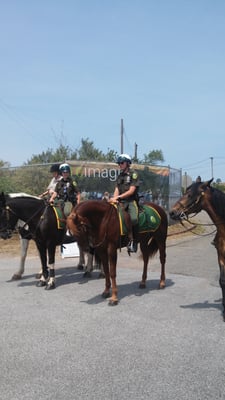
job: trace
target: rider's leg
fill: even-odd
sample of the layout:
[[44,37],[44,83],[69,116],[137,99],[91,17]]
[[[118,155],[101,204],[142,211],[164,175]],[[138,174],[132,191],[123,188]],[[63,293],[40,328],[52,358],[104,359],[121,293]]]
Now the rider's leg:
[[137,205],[135,201],[134,201],[129,204],[128,211],[130,215],[132,227],[132,237],[129,243],[127,248],[128,250],[128,252],[137,252],[138,242],[138,229],[139,231],[138,222],[138,209]]

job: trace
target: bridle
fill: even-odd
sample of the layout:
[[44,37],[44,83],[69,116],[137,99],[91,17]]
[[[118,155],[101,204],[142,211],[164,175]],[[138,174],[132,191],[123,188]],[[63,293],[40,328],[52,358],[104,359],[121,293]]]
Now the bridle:
[[[8,238],[10,238],[14,229],[11,225],[10,222],[10,213],[16,217],[18,221],[20,219],[21,221],[21,217],[8,205],[7,204],[4,208],[3,206],[3,211],[5,211],[6,221],[6,226],[0,229],[0,233],[6,233]],[[35,211],[35,213],[27,220],[22,222],[24,222],[24,223],[22,227],[19,229],[24,229],[27,225],[29,228],[29,224],[43,208],[47,207],[45,204]]]
[[[180,207],[182,210],[179,215],[179,218],[182,220],[188,220],[188,215],[192,213],[192,211],[191,210],[195,208],[200,202],[203,195],[204,197],[205,193],[206,192],[202,191],[201,192],[194,201],[191,202],[188,206],[184,206],[181,202],[182,201],[178,201],[178,203]],[[193,211],[193,217],[198,213]]]
[[107,214],[106,215],[106,222],[103,218],[102,223],[102,225],[103,223],[105,228],[104,232],[103,239],[97,243],[94,243],[92,239],[93,236],[91,230],[92,232],[92,227],[90,223],[86,222],[81,220],[77,226],[79,231],[84,231],[82,232],[86,233],[87,242],[90,249],[94,249],[99,247],[103,245],[105,243],[107,236],[108,225],[110,221],[111,216],[114,208],[114,204],[113,206],[112,204]]

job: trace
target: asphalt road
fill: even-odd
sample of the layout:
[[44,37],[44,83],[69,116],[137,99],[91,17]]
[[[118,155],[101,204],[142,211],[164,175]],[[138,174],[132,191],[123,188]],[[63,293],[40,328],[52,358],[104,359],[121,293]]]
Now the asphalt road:
[[10,279],[18,264],[18,258],[2,258],[0,280],[0,306],[1,314],[0,333],[1,339],[0,350],[1,354],[0,393],[1,400],[139,400],[210,400],[225,399],[224,386],[225,372],[224,368],[225,326],[221,316],[221,292],[218,282],[219,275],[215,248],[210,243],[213,237],[195,237],[184,240],[168,242],[167,255],[167,287],[163,290],[158,290],[158,285],[160,272],[158,256],[151,261],[146,290],[138,289],[142,271],[142,262],[138,255],[128,257],[124,249],[119,255],[117,280],[120,300],[118,306],[111,307],[100,297],[104,287],[104,280],[97,279],[98,271],[94,272],[93,279],[85,280],[81,272],[75,268],[76,258],[62,259],[57,255],[57,288],[49,292],[35,286],[35,274],[39,268],[39,258],[27,257],[25,277],[21,280],[13,283]]

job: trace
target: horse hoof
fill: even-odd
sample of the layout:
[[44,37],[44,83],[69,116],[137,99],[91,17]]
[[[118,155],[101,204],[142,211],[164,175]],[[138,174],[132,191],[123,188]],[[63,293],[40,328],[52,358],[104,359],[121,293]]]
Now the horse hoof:
[[140,283],[139,286],[140,289],[145,289],[146,288],[146,284],[144,283]]
[[80,264],[77,266],[78,271],[79,270],[83,270],[84,268],[84,266]]
[[36,285],[38,287],[42,287],[46,286],[46,282],[41,280],[39,280]]
[[109,306],[113,306],[118,305],[118,300],[114,300],[110,299],[108,303]]
[[110,297],[110,293],[103,292],[102,294],[102,298],[106,299]]
[[86,278],[91,278],[92,276],[91,272],[87,271],[85,273],[84,271],[83,277]]
[[22,276],[18,274],[14,274],[11,279],[12,280],[19,280],[23,277]]
[[54,282],[51,283],[46,285],[45,290],[51,290],[55,289],[56,286]]
[[165,286],[165,282],[160,282],[159,287],[159,289],[164,289],[166,285]]

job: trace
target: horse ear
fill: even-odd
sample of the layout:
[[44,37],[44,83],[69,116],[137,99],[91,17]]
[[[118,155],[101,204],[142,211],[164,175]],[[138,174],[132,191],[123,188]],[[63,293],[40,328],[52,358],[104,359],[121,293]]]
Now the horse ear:
[[206,185],[209,187],[212,182],[214,179],[215,178],[211,178],[210,180],[206,182]]
[[4,192],[2,190],[0,197],[1,201],[4,207],[6,205],[6,201]]

